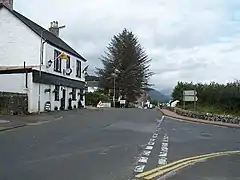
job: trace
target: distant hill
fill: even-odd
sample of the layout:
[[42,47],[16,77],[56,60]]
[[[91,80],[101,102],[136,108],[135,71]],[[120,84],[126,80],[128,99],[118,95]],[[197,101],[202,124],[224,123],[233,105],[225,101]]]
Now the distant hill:
[[165,95],[158,91],[154,89],[150,88],[149,88],[147,89],[146,89],[150,98],[153,100],[161,101],[164,102],[168,102],[171,98],[169,96]]

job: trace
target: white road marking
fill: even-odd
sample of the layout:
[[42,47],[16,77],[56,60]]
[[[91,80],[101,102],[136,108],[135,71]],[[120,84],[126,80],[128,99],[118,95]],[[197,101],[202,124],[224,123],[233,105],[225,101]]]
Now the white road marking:
[[168,138],[164,139],[163,138],[163,142],[168,142]]
[[51,121],[38,121],[40,122],[32,123],[27,123],[28,126],[36,126],[48,123]]
[[162,116],[161,119],[156,120],[160,123],[158,124],[161,124],[162,120],[163,122],[164,116]]
[[164,147],[168,147],[168,143],[162,143],[163,148]]
[[158,161],[158,164],[161,165],[166,165],[167,163],[167,158],[163,157],[164,158],[160,158]]
[[143,153],[144,156],[149,156],[151,153],[152,152],[148,150],[144,150]]
[[163,152],[167,152],[168,150],[168,148],[166,147],[161,147],[161,149]]
[[151,137],[150,142],[153,142],[157,139],[152,138]]
[[148,146],[144,149],[148,150],[152,150],[153,148],[153,146]]
[[148,142],[148,145],[154,146],[155,142],[150,142],[152,141]]
[[160,152],[159,157],[166,157],[167,156],[167,152]]
[[137,161],[143,163],[147,163],[148,159],[148,157],[142,157]]
[[145,165],[139,165],[135,167],[134,172],[138,172],[137,173],[143,172],[143,171],[145,167]]
[[168,143],[169,137],[165,134],[163,138],[163,140],[160,153],[159,156],[158,164],[161,165],[166,165],[167,163],[168,146]]
[[[154,132],[147,145],[144,151],[143,152],[142,157],[139,158],[138,163],[142,163],[147,164],[148,159],[149,155],[150,157],[151,151],[153,148],[155,144],[156,138],[158,137],[159,133],[159,132],[161,129],[161,124],[164,118],[164,117],[163,115],[161,119],[157,119],[158,124],[157,125],[156,131]],[[144,171],[145,165],[141,164],[137,164],[135,167],[134,172],[136,173],[140,173]],[[164,162],[166,162],[165,160]]]

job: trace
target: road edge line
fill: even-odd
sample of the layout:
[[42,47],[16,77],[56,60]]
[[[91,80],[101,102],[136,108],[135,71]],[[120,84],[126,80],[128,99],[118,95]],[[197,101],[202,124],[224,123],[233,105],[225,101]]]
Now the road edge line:
[[22,124],[24,125],[19,125],[15,126],[2,129],[0,129],[0,132],[9,131],[10,130],[19,128],[27,126],[26,124]]

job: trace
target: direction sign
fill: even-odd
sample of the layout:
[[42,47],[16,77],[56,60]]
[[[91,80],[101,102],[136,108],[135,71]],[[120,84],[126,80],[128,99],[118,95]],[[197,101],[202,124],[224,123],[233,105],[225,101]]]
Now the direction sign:
[[183,95],[186,96],[192,96],[197,95],[197,92],[194,90],[185,90],[187,91],[183,91]]
[[191,102],[198,101],[198,100],[197,96],[184,96],[183,99],[183,101],[187,102]]

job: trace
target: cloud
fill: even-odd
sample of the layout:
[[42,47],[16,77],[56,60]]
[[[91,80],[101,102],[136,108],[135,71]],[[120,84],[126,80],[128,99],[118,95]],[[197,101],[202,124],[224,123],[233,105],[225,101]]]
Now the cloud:
[[236,79],[240,79],[240,75],[238,72],[240,52],[240,24],[240,2],[237,0],[156,0],[149,1],[141,0],[104,0],[100,1],[94,0],[83,1],[73,0],[66,1],[52,0],[44,0],[40,1],[34,0],[15,1],[14,8],[38,23],[47,28],[51,20],[57,20],[61,23],[67,25],[67,28],[61,31],[61,36],[80,53],[89,60],[90,69],[94,69],[95,66],[101,66],[99,58],[103,53],[112,36],[126,28],[132,30],[139,39],[140,43],[146,48],[147,52],[152,59],[151,70],[156,73],[151,79],[151,83],[155,84],[156,88],[161,89],[171,89],[179,81],[208,82],[212,80],[223,83]]

